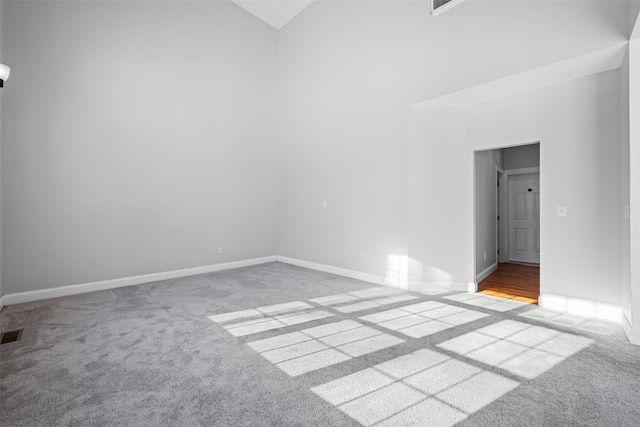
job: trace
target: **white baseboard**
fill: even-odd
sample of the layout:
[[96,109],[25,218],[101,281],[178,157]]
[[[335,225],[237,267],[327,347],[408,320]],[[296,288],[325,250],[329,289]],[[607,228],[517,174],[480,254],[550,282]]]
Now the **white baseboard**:
[[469,282],[468,284],[467,282],[467,287],[466,292],[471,293],[477,293],[478,289],[477,282]]
[[476,284],[463,282],[427,282],[411,281],[406,283],[390,280],[386,280],[381,276],[366,273],[312,262],[278,255],[277,261],[337,275],[352,278],[371,283],[414,292],[419,292],[423,291],[428,292],[435,290],[443,290],[451,292],[455,291],[462,292],[476,292]]
[[5,305],[5,298],[4,296],[0,296],[0,310],[1,312]]
[[631,324],[623,312],[622,319],[622,323],[623,329],[628,339],[631,343],[636,345],[640,345],[640,331],[634,330]]
[[254,265],[277,261],[275,256],[264,257],[231,262],[198,267],[122,278],[53,288],[48,289],[24,292],[3,295],[2,299],[6,305],[10,305],[78,294],[102,290],[112,289],[122,287],[189,276]]
[[476,277],[476,282],[478,283],[485,279],[486,278],[491,274],[498,269],[498,264],[497,262],[480,272]]
[[380,285],[385,285],[384,277],[357,271],[311,262],[277,255],[277,261],[311,269],[319,271],[326,272],[363,281]]
[[543,293],[539,295],[538,304],[541,307],[552,310],[584,317],[594,318],[604,320],[620,323],[623,315],[622,308],[619,306],[588,300]]
[[442,290],[448,292],[475,292],[475,284],[471,283],[459,282],[414,282],[409,284],[408,290],[414,292],[423,292],[428,294],[434,291]]

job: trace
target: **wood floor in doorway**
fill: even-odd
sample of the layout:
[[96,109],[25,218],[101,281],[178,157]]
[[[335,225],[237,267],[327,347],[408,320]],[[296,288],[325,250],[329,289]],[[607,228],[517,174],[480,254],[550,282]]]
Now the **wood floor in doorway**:
[[525,302],[533,304],[537,304],[540,290],[539,281],[539,267],[508,263],[500,263],[497,270],[478,284],[478,292],[486,294]]

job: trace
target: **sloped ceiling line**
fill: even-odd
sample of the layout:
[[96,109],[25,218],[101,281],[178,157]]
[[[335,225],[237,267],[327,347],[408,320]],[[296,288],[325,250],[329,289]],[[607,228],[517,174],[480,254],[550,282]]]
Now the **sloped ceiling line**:
[[276,29],[279,30],[311,4],[315,0],[231,0],[236,4]]

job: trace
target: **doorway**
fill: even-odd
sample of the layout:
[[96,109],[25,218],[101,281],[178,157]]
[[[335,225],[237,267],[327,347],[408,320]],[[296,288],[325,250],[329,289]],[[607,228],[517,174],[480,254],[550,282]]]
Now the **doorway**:
[[540,289],[540,143],[522,145],[475,152],[474,172],[476,265],[477,292],[537,304]]
[[539,173],[510,174],[508,180],[509,204],[507,209],[509,224],[508,222],[510,240],[509,245],[509,261],[514,262],[540,265],[540,209]]

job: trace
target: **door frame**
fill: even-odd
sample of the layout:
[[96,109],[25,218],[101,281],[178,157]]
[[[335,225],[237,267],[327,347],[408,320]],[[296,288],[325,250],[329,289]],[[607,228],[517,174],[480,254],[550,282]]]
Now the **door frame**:
[[[496,259],[498,264],[503,262],[501,256],[500,249],[504,246],[503,242],[504,238],[504,232],[501,226],[504,222],[508,218],[504,216],[503,210],[503,206],[505,202],[503,190],[505,183],[504,179],[506,171],[502,168],[496,165],[496,177],[498,177],[496,189],[496,210],[497,214],[496,221]],[[502,218],[501,222],[498,218]],[[505,252],[503,248],[502,252]]]
[[[496,224],[501,226],[500,234],[502,242],[498,242],[497,248],[503,253],[498,254],[497,257],[499,263],[509,262],[510,246],[510,234],[509,225],[510,221],[509,196],[508,186],[509,180],[509,176],[528,174],[537,174],[540,178],[540,167],[529,167],[531,168],[512,169],[504,170],[500,179],[500,184],[497,191],[501,191],[500,198],[502,202],[498,210],[500,217],[504,219],[504,220]],[[496,198],[498,197],[496,193]]]

